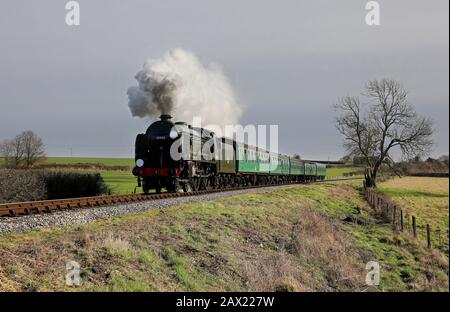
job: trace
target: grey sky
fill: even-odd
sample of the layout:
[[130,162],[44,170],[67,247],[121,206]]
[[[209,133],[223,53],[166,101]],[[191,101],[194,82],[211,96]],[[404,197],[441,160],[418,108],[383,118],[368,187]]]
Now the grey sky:
[[149,122],[131,117],[127,104],[126,88],[135,84],[134,77],[147,57],[158,57],[168,50],[179,47],[195,52],[205,63],[213,61],[221,64],[243,103],[248,106],[241,123],[279,124],[280,150],[287,153],[299,153],[305,158],[334,159],[343,155],[341,140],[333,125],[334,112],[331,106],[339,96],[359,93],[367,80],[388,77],[401,81],[410,92],[410,99],[420,113],[431,116],[435,122],[437,144],[432,155],[448,154],[449,114],[449,15],[448,0],[413,1],[409,0],[381,1],[381,27],[369,27],[364,23],[366,1],[320,1],[316,0],[270,1],[229,0],[225,1],[192,0],[188,1],[81,0],[81,27],[68,27],[65,23],[65,1],[57,0],[26,1],[22,0],[3,0],[0,6],[0,139],[11,137],[22,130],[31,129],[43,137],[50,155],[69,155],[71,146],[74,155],[107,156],[132,156],[131,150],[136,133],[144,131]]

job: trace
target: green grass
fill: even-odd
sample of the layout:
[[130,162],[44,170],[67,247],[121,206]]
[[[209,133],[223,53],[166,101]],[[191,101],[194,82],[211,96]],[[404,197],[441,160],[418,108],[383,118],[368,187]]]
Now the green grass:
[[[137,177],[133,176],[131,172],[125,171],[109,171],[101,170],[99,172],[103,178],[105,182],[111,190],[113,194],[129,194],[133,193],[137,184]],[[140,192],[142,191],[139,187],[135,192]]]
[[130,167],[134,166],[134,158],[106,158],[84,157],[46,157],[46,163],[57,164],[76,164],[80,163],[87,164],[100,164],[110,166],[130,166]]
[[355,167],[327,167],[326,172],[326,176],[330,177],[341,176],[345,174],[355,172],[361,168]]

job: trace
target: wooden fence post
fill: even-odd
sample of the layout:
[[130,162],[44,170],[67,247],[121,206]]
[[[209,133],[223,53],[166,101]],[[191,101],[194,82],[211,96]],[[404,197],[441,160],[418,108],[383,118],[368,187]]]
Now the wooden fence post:
[[400,223],[402,233],[404,229],[403,211],[402,208],[401,210],[400,208]]
[[413,234],[414,238],[417,238],[417,232],[416,221],[416,217],[414,216],[412,216],[412,220]]
[[395,231],[397,229],[396,222],[396,208],[397,208],[394,204],[393,209],[392,218],[392,222],[393,230]]
[[428,248],[431,248],[431,234],[430,225],[428,224],[426,225],[427,239],[427,244]]

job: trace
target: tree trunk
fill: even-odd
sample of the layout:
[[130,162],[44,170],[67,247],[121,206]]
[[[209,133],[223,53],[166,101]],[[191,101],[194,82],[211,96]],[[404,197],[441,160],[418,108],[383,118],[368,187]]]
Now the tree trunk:
[[365,171],[364,176],[365,174],[365,183],[366,187],[372,187],[376,188],[376,183],[377,169],[375,168],[366,168]]

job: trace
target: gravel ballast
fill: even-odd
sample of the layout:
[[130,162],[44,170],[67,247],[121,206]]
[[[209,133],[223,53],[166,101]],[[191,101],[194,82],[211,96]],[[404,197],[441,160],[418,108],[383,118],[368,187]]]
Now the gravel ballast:
[[[71,209],[45,214],[39,214],[27,215],[16,217],[8,217],[0,218],[0,236],[15,232],[24,232],[36,229],[52,227],[61,227],[85,224],[93,221],[122,215],[135,213],[155,208],[163,208],[179,204],[197,201],[212,200],[252,192],[258,192],[267,189],[265,186],[264,188],[230,191],[191,196],[169,198],[138,202],[123,204],[119,204],[89,208]],[[273,186],[268,188],[272,188],[281,186]]]

